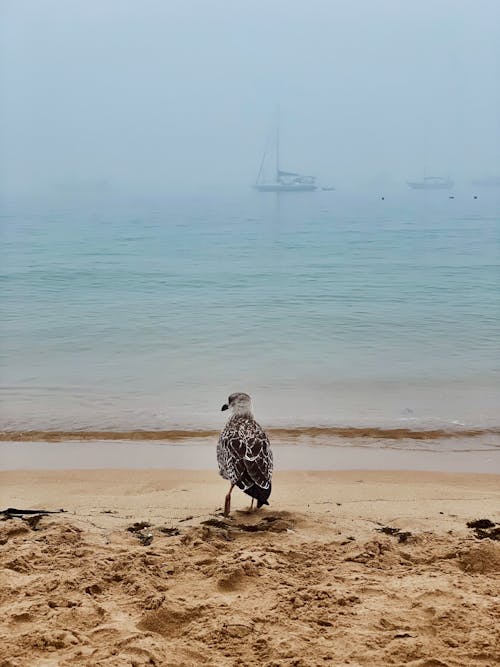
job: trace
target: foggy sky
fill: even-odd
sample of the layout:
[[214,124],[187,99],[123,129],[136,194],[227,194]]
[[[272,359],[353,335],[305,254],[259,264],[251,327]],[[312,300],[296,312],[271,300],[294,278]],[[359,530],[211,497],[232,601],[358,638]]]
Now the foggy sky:
[[500,174],[500,2],[496,0],[198,0],[5,0],[1,1],[0,182],[3,192],[40,192],[62,183],[106,180],[119,189],[144,193],[247,188],[254,180],[278,102],[281,110],[282,167],[317,175],[323,184],[354,188],[379,182],[400,183],[424,173],[453,176],[456,180]]

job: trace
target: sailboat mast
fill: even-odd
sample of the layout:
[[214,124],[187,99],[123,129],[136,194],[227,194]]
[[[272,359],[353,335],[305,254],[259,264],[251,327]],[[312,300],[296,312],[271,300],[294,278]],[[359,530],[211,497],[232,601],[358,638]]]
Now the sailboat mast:
[[264,152],[261,161],[257,177],[255,182],[256,184],[260,184],[262,180],[262,174],[266,157],[266,152]]
[[279,116],[279,107],[277,108],[276,131],[276,182],[280,182],[280,138],[279,129],[280,131],[279,124],[280,119]]

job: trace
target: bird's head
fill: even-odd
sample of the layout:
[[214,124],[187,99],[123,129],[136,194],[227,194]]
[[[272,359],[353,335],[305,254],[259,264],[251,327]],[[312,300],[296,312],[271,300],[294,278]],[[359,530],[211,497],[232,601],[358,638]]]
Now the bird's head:
[[248,394],[241,392],[237,392],[232,394],[228,397],[228,402],[223,405],[221,409],[223,411],[230,409],[232,410],[233,414],[252,414],[252,407],[251,398]]

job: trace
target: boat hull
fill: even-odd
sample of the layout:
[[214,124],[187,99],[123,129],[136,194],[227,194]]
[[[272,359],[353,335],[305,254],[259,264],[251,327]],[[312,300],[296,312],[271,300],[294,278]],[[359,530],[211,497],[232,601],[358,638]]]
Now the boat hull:
[[450,181],[445,182],[437,183],[413,182],[407,182],[408,186],[413,189],[422,190],[444,190],[453,188],[454,183]]

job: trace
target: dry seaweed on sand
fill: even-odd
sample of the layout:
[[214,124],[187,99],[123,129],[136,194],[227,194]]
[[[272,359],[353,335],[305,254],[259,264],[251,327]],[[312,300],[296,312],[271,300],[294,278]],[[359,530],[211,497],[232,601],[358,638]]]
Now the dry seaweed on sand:
[[151,527],[151,523],[147,521],[139,521],[141,522],[136,522],[130,526],[125,529],[129,532],[137,533],[147,528]]
[[379,532],[389,535],[397,537],[399,542],[403,543],[407,542],[412,535],[412,533],[408,531],[402,531],[398,528],[387,526],[383,526],[383,527],[375,529]]
[[18,517],[25,515],[50,514],[54,514],[63,513],[67,510],[62,509],[56,510],[34,509],[19,509],[10,507],[4,510],[0,510],[0,514],[7,518]]
[[473,529],[475,533],[475,537],[479,539],[483,539],[500,540],[500,524],[496,524],[489,519],[479,519],[467,522],[467,527]]
[[158,531],[165,535],[170,536],[175,536],[180,535],[180,531],[177,527],[173,527],[163,526],[165,527],[160,527],[159,526]]

